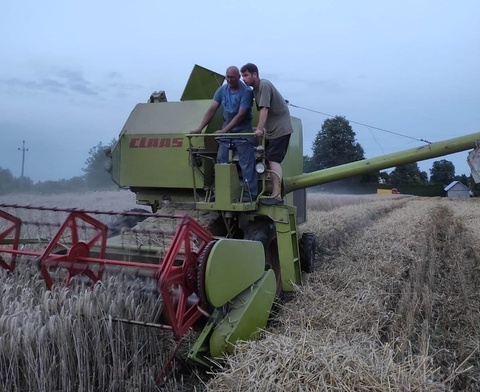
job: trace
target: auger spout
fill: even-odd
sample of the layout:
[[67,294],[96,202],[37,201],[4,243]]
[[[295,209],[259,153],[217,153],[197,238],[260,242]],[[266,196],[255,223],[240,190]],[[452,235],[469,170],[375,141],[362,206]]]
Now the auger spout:
[[480,140],[480,132],[479,132],[426,145],[374,158],[354,162],[330,168],[317,171],[284,178],[284,185],[285,193],[289,193],[295,190],[322,184],[346,178],[392,167],[411,163],[443,156],[475,148],[477,140]]

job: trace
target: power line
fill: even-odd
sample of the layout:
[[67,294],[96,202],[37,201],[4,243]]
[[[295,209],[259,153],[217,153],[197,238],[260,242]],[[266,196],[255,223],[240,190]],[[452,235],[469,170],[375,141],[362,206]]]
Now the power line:
[[[356,121],[348,120],[349,122],[369,128],[374,129],[388,133],[407,138],[414,140],[423,142],[429,144],[433,144],[429,141],[424,139],[420,139],[399,133],[391,131]],[[301,109],[319,114],[329,117],[333,118],[336,117],[336,116],[316,110],[307,108],[292,104],[287,100],[286,101],[287,105],[288,105],[295,108]]]

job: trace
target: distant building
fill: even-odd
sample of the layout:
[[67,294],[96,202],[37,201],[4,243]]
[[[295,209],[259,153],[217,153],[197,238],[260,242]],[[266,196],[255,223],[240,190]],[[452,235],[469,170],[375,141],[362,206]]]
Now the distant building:
[[454,181],[444,188],[444,189],[447,194],[447,197],[456,198],[466,198],[470,197],[470,189],[459,181]]

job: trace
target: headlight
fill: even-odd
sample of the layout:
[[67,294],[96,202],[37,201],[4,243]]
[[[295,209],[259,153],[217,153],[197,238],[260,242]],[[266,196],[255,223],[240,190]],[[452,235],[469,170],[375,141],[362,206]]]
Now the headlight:
[[264,164],[262,162],[258,162],[255,167],[255,169],[258,174],[262,174],[264,173],[266,169]]

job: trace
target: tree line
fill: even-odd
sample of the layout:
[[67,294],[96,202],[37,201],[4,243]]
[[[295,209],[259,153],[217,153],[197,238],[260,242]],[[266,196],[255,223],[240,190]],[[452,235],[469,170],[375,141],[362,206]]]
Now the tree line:
[[105,145],[101,142],[89,150],[88,156],[82,169],[83,175],[73,177],[69,179],[42,181],[35,183],[28,177],[14,177],[10,170],[6,169],[0,167],[0,194],[4,194],[20,192],[43,193],[53,193],[72,192],[94,190],[102,190],[115,189],[118,187],[111,179],[110,173],[106,171],[104,166],[106,161],[104,150],[105,147],[112,147],[117,142],[114,138],[109,144]]
[[[339,116],[325,120],[313,143],[312,150],[312,156],[304,155],[303,160],[304,172],[311,172],[365,159],[364,149],[355,139],[356,135],[346,118]],[[390,173],[386,171],[379,171],[345,180],[336,182],[351,186],[369,183],[378,183],[396,185],[415,185],[419,186],[438,185],[445,187],[453,181],[459,181],[474,191],[478,188],[471,177],[467,177],[464,173],[456,176],[454,164],[446,159],[442,159],[433,162],[429,177],[426,171],[421,171],[417,163],[396,166]]]

